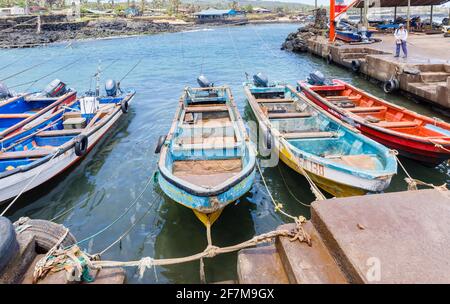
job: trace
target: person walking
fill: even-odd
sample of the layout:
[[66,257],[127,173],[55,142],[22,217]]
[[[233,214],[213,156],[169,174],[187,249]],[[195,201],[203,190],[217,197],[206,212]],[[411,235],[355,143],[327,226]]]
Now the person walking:
[[400,53],[400,48],[401,46],[404,56],[402,57],[407,58],[407,45],[408,31],[405,29],[403,24],[399,24],[399,27],[395,30],[394,35],[394,36],[396,40],[396,53],[395,57],[399,57]]

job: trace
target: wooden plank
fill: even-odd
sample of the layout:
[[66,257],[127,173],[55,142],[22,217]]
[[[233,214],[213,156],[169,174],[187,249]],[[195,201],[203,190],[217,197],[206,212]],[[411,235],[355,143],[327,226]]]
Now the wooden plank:
[[190,113],[209,112],[224,112],[228,111],[228,107],[226,106],[202,106],[204,107],[199,106],[193,107],[189,106],[187,107],[186,108],[186,113]]
[[298,112],[294,113],[269,113],[268,115],[269,119],[276,119],[295,118],[305,118],[313,116],[310,114],[312,113],[302,112],[300,113]]
[[293,99],[277,98],[270,98],[266,99],[260,98],[262,99],[254,99],[259,103],[291,103],[295,101]]
[[393,128],[412,127],[416,127],[420,125],[420,123],[416,122],[408,121],[404,121],[394,122],[382,121],[384,122],[374,123],[374,125],[385,128]]
[[14,159],[33,158],[39,158],[44,157],[54,152],[56,150],[44,149],[35,149],[37,150],[22,151],[6,152],[0,153],[0,160]]
[[337,133],[333,132],[294,132],[290,133],[283,133],[283,137],[287,139],[297,139],[316,138],[329,138],[336,137]]
[[383,106],[374,106],[372,107],[361,107],[347,108],[346,110],[353,113],[371,112],[376,112],[383,111],[387,110],[387,107]]
[[0,119],[6,119],[23,118],[28,118],[34,115],[35,114],[28,114],[18,113],[15,113],[11,114],[0,114]]
[[57,130],[43,131],[39,133],[38,134],[39,137],[45,137],[64,136],[77,135],[83,132],[85,130],[83,129],[67,129],[63,130]]

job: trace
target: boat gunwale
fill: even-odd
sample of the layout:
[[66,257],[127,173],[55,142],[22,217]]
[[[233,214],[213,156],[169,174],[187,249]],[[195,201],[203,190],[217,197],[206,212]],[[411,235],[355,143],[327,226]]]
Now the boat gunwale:
[[[176,112],[170,129],[165,142],[161,150],[161,155],[158,162],[158,168],[161,174],[168,182],[181,189],[193,195],[203,197],[216,196],[225,192],[234,187],[254,172],[256,164],[256,156],[252,151],[252,147],[241,116],[238,111],[230,87],[225,85],[225,86],[212,87],[208,88],[197,88],[185,87],[182,95],[179,100]],[[240,146],[245,148],[248,153],[249,159],[248,163],[241,169],[240,173],[229,178],[220,184],[212,188],[206,188],[196,185],[177,177],[167,169],[166,161],[170,148],[168,144],[174,140],[175,132],[178,129],[182,114],[184,113],[185,101],[188,91],[192,89],[202,91],[214,89],[226,91],[229,97],[229,101],[227,102],[228,111],[232,111],[235,119],[234,121],[232,120],[234,128],[238,127],[244,138],[239,142]]]
[[[336,163],[331,160],[318,156],[302,150],[296,147],[288,140],[284,138],[277,128],[273,127],[269,119],[263,115],[260,107],[252,93],[250,87],[253,83],[244,83],[244,90],[252,109],[256,108],[259,116],[261,116],[258,120],[271,130],[273,135],[283,144],[291,150],[296,157],[321,164],[335,170],[343,171],[350,175],[357,176],[374,180],[385,179],[394,175],[397,173],[397,163],[393,158],[389,149],[373,140],[363,135],[359,130],[333,116],[296,91],[291,85],[276,85],[285,92],[287,89],[296,96],[301,99],[314,108],[317,112],[336,122],[344,128],[353,133],[353,135],[362,141],[373,146],[384,158],[386,162],[383,170],[364,170],[343,164]],[[311,173],[307,168],[302,168]]]
[[[438,143],[446,147],[450,147],[450,140],[446,140],[443,138],[449,138],[450,136],[447,136],[439,138],[429,136],[427,137],[409,134],[365,122],[363,117],[334,105],[308,86],[309,85],[304,81],[298,81],[298,85],[304,90],[307,90],[309,94],[311,94],[329,107],[341,115],[352,119],[356,122],[368,128],[374,129],[379,132],[388,134],[392,136],[403,138],[407,140],[415,141],[420,143],[434,146],[434,143]],[[355,87],[343,81],[334,78],[333,80],[349,88],[355,92],[365,95],[369,98],[374,99],[382,104],[386,104],[387,106],[406,114],[411,115],[423,120],[424,122],[428,122],[437,125],[447,125],[448,130],[450,131],[450,124],[446,122],[438,121],[416,112],[412,111],[400,106],[394,104]]]

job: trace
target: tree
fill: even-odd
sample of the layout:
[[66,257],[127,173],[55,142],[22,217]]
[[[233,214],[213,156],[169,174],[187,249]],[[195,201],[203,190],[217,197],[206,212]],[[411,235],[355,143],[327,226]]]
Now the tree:
[[253,6],[250,4],[246,6],[245,5],[244,10],[248,13],[252,13],[253,11]]
[[145,7],[145,0],[141,0],[141,15],[144,15]]
[[170,5],[169,9],[170,13],[175,14],[177,14],[179,9],[179,7],[181,4],[181,0],[170,0]]
[[239,10],[239,3],[236,1],[232,1],[229,5],[230,9],[237,10]]

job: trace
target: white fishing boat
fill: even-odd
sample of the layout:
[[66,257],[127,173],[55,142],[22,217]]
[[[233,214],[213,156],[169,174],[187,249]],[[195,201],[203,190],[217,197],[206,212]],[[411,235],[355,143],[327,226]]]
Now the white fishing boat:
[[135,90],[122,91],[114,81],[108,81],[106,87],[107,95],[102,97],[95,94],[82,97],[70,106],[58,111],[46,120],[36,124],[28,131],[29,135],[24,136],[20,134],[11,136],[0,141],[3,148],[0,154],[0,202],[10,200],[23,193],[39,186],[50,180],[71,167],[86,155],[105,135],[128,110],[129,104],[135,96]]

